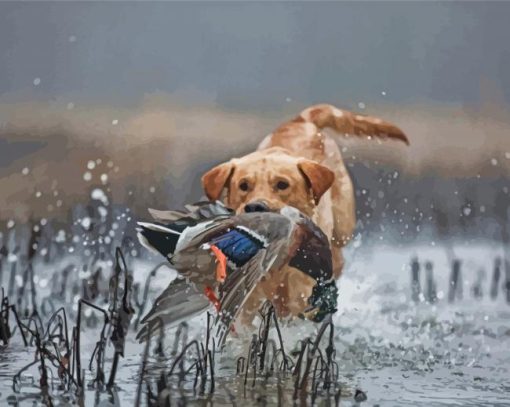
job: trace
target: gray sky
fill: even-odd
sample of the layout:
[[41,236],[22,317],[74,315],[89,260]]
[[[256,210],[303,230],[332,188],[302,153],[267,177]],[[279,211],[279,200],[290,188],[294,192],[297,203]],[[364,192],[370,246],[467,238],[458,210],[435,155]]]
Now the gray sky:
[[[361,101],[368,103],[388,102],[402,104],[429,102],[476,104],[480,99],[480,80],[487,79],[510,102],[510,23],[510,2],[457,2],[261,3],[60,3],[0,3],[0,96],[3,100],[72,98],[73,102],[109,103],[117,105],[137,104],[144,94],[159,91],[173,93],[187,102],[207,101],[232,109],[272,110],[281,107],[287,97],[304,104],[323,101],[349,106]],[[35,78],[42,79],[38,86],[32,85]]]

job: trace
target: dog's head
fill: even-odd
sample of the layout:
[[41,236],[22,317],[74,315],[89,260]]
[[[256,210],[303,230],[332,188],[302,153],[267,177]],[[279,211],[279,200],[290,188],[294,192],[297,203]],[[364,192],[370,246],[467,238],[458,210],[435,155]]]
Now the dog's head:
[[234,159],[213,168],[202,176],[203,187],[208,198],[212,200],[216,200],[221,198],[223,190],[227,190],[227,205],[235,209],[237,213],[261,211],[275,211],[280,209],[284,206],[292,206],[311,216],[322,195],[330,188],[334,180],[334,173],[326,167],[316,162],[309,160],[292,156],[285,150],[281,148],[273,148],[263,151],[258,151],[238,159]]

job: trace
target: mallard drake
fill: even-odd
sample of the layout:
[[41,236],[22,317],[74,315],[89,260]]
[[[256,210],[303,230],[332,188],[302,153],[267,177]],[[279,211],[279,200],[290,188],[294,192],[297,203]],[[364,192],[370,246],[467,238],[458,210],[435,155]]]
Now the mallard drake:
[[287,264],[298,269],[312,277],[317,282],[312,295],[308,300],[310,305],[306,312],[310,319],[319,322],[328,314],[335,312],[337,291],[332,275],[331,254],[327,237],[311,220],[293,207],[285,207],[277,212],[256,212],[237,215],[219,202],[204,202],[186,206],[186,211],[149,211],[158,223],[139,222],[138,235],[140,241],[145,247],[164,255],[179,274],[156,300],[152,308],[142,321],[145,325],[138,334],[139,340],[144,340],[160,320],[166,325],[174,325],[208,309],[212,304],[216,309],[219,342],[223,342],[245,301],[262,277],[271,270],[277,270]]

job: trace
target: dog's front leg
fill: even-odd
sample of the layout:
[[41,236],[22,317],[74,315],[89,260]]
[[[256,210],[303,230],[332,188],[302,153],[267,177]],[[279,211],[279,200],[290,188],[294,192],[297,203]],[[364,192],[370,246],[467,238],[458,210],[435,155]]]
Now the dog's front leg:
[[334,279],[339,279],[342,273],[345,262],[343,254],[342,249],[338,247],[336,247],[332,245],[331,249],[332,257],[333,275]]

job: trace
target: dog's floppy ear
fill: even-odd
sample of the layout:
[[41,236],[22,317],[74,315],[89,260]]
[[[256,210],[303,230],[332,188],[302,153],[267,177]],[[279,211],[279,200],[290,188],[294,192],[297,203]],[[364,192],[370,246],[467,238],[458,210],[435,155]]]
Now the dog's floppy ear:
[[330,188],[334,181],[335,176],[333,171],[326,167],[314,161],[304,159],[299,161],[298,166],[299,170],[301,171],[308,183],[313,193],[315,204],[317,204],[324,193]]
[[223,190],[234,170],[235,166],[232,161],[230,161],[219,165],[213,168],[204,174],[201,179],[203,188],[207,197],[212,201],[217,200],[220,198]]

